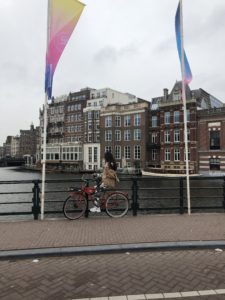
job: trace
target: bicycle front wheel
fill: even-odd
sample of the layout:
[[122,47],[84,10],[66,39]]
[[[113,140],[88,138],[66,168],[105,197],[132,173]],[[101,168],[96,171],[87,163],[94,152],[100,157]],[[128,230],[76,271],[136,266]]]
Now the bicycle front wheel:
[[121,193],[113,193],[107,198],[106,203],[106,211],[108,215],[114,218],[117,218],[122,217],[127,213],[129,206],[128,198],[123,194]]
[[87,205],[87,201],[85,197],[82,194],[78,193],[71,196],[71,194],[65,201],[63,207],[63,212],[65,217],[71,220],[79,219],[85,212]]

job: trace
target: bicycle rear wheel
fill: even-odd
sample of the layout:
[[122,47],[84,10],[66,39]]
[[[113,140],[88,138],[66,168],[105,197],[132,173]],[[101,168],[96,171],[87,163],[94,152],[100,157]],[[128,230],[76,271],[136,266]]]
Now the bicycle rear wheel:
[[87,205],[87,201],[85,197],[82,194],[78,193],[72,196],[70,195],[65,201],[63,207],[63,212],[65,217],[71,220],[74,220],[80,218],[85,212]]
[[128,198],[123,194],[121,193],[115,192],[108,197],[106,201],[106,210],[107,214],[111,217],[116,218],[122,217],[127,213],[129,206]]

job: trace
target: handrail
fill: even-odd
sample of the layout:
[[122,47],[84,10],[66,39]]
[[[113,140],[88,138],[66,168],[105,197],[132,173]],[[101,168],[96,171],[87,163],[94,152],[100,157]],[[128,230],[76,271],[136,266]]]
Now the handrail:
[[[183,177],[139,177],[130,176],[130,177],[120,177],[120,185],[116,190],[128,191],[129,198],[132,205],[130,205],[133,216],[137,216],[138,212],[145,211],[155,212],[156,211],[162,212],[167,211],[183,213],[187,211],[186,187],[185,183],[186,179]],[[23,180],[0,181],[0,216],[21,215],[33,214],[35,220],[39,219],[40,209],[40,191],[41,179]],[[203,210],[212,210],[216,209],[225,212],[225,176],[223,177],[190,177],[191,189],[191,201],[192,211]],[[46,184],[53,185],[54,189],[50,189],[46,191],[46,206],[47,204],[46,214],[50,213],[54,213],[58,214],[62,213],[62,208],[63,202],[66,197],[68,190],[65,186],[65,184],[73,183],[79,186],[83,180],[79,179],[60,179],[55,180],[46,180]],[[20,191],[11,190],[3,191],[4,185],[27,185],[29,190]],[[15,200],[9,199],[10,194],[12,197],[24,195],[24,199]],[[62,189],[60,189],[58,183],[62,184]],[[94,179],[85,179],[89,181]],[[59,196],[62,192],[62,197]],[[53,198],[57,193],[57,196]]]

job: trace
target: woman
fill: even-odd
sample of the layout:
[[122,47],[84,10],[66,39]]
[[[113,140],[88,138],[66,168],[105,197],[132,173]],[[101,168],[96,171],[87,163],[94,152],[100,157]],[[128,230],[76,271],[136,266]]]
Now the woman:
[[111,152],[107,151],[105,154],[104,159],[105,157],[105,164],[103,170],[102,179],[102,183],[98,186],[96,188],[96,192],[95,196],[96,198],[94,204],[95,202],[96,207],[91,208],[90,211],[93,212],[101,212],[101,210],[99,206],[99,200],[100,196],[99,192],[100,192],[106,188],[111,189],[115,188],[116,184],[116,182],[119,182],[119,180],[116,173],[117,167],[117,165],[113,156]]

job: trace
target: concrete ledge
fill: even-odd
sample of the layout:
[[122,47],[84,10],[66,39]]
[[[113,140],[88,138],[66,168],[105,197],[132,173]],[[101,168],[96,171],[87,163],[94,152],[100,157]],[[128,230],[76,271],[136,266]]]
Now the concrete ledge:
[[74,255],[88,255],[104,253],[119,253],[127,251],[141,251],[180,250],[203,249],[207,249],[218,248],[225,249],[225,241],[186,241],[184,242],[165,242],[149,243],[129,244],[107,245],[90,246],[76,247],[70,247],[48,248],[25,249],[13,250],[4,250],[0,251],[0,259],[4,260],[16,258],[43,257],[48,256]]

